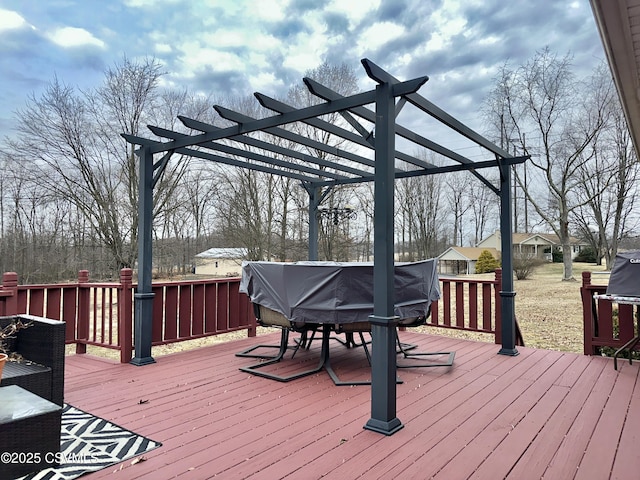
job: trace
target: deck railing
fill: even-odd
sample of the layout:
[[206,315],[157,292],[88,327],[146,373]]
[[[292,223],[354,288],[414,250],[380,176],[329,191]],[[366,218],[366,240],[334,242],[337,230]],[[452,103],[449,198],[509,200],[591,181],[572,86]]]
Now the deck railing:
[[436,327],[485,333],[494,334],[496,344],[501,343],[501,305],[499,293],[502,285],[502,270],[497,268],[494,279],[471,279],[462,277],[456,278],[440,278],[440,285],[441,299],[432,304],[431,314],[427,324]]
[[[136,285],[132,280],[132,269],[122,269],[119,282],[90,282],[88,270],[79,271],[78,281],[64,284],[18,285],[18,275],[12,272],[4,274],[0,297],[0,315],[31,314],[66,321],[66,344],[75,344],[77,354],[86,353],[88,345],[119,350],[121,362],[126,363],[132,359],[133,344],[134,294]],[[247,330],[247,336],[255,336],[257,324],[248,296],[239,292],[240,278],[154,282],[152,287],[154,295],[152,345],[156,346],[243,330]],[[500,343],[500,307],[501,271],[497,270],[494,279],[479,280],[462,278],[440,278],[441,299],[433,304],[428,326],[494,334],[496,343]]]
[[624,304],[620,305],[605,299],[595,299],[593,295],[606,293],[607,285],[591,285],[591,272],[582,272],[582,278],[581,295],[583,307],[584,339],[584,355],[601,355],[604,348],[609,347],[615,350],[621,347],[636,335],[634,323],[634,310],[633,305]]

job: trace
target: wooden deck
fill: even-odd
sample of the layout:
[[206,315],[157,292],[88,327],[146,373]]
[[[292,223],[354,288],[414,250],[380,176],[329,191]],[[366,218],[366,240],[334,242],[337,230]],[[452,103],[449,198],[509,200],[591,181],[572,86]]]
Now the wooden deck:
[[[164,444],[146,455],[146,461],[132,465],[128,462],[90,475],[91,480],[103,478],[142,479],[280,479],[446,479],[579,479],[639,478],[640,474],[640,388],[637,363],[620,362],[616,372],[611,359],[519,347],[519,357],[500,356],[496,345],[402,331],[402,340],[420,344],[421,349],[457,351],[453,368],[420,368],[399,370],[403,383],[397,386],[397,413],[405,428],[389,437],[362,429],[370,416],[370,386],[336,387],[325,372],[284,384],[239,372],[238,367],[252,364],[252,359],[234,357],[234,353],[258,342],[278,343],[278,334],[240,340],[159,358],[156,364],[140,367],[80,355],[67,357],[65,401]],[[340,377],[367,378],[368,372],[362,349],[347,349],[332,340],[332,363]],[[320,341],[281,364],[283,368],[303,368],[317,361]]]

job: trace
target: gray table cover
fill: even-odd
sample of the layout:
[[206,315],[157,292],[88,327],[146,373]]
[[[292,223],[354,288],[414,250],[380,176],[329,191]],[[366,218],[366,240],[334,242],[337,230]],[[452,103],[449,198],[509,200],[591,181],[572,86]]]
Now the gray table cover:
[[[255,261],[243,263],[240,290],[248,295],[252,302],[279,312],[292,322],[341,324],[366,321],[373,312],[373,262],[273,262]],[[395,299],[394,314],[403,319],[428,315],[431,303],[440,298],[436,258],[417,262],[396,263],[394,277]]]

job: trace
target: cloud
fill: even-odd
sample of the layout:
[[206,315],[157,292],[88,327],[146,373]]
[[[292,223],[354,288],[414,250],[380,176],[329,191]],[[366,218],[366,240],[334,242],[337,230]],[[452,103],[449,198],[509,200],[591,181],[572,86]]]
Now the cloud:
[[181,0],[124,0],[123,2],[126,6],[134,8],[157,8],[164,4],[176,4],[181,2]]
[[69,27],[62,27],[53,31],[47,35],[52,42],[62,47],[67,48],[86,46],[96,46],[100,48],[105,48],[105,43],[83,28]]
[[27,27],[35,28],[27,23],[25,19],[18,13],[14,11],[4,9],[0,9],[0,32],[7,30],[13,30],[22,28]]
[[125,54],[130,58],[157,57],[167,73],[162,84],[215,96],[246,96],[257,90],[276,97],[284,95],[291,86],[299,85],[305,72],[326,61],[332,65],[345,64],[353,68],[363,91],[374,87],[359,61],[367,57],[402,81],[427,74],[431,79],[419,92],[455,116],[473,118],[498,69],[507,60],[517,66],[547,45],[558,54],[573,53],[575,66],[588,73],[604,56],[589,4],[585,0],[564,2],[552,0],[506,2],[502,0],[323,0],[112,0],[104,3],[75,0],[53,0],[42,2],[4,0],[5,10],[0,10],[0,91],[12,92],[0,112],[0,122],[22,103],[30,91],[37,91],[55,76],[72,85],[97,86],[105,66],[117,63]]

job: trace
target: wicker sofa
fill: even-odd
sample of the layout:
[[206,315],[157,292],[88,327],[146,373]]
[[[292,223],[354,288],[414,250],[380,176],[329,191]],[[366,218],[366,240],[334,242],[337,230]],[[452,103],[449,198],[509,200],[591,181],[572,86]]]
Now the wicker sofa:
[[[29,315],[18,315],[23,322],[33,322],[31,327],[17,331],[17,340],[14,350],[25,359],[20,362],[6,362],[0,382],[0,386],[17,385],[33,393],[58,405],[63,406],[64,398],[65,326],[65,322]],[[0,317],[0,327],[4,327],[17,317]]]

